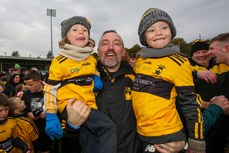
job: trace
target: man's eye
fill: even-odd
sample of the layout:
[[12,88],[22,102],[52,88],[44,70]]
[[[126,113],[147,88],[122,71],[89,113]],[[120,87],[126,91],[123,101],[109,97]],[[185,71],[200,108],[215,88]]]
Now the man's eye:
[[113,44],[117,46],[118,46],[122,45],[118,42],[116,43]]
[[102,44],[103,46],[108,45],[108,42],[103,42]]

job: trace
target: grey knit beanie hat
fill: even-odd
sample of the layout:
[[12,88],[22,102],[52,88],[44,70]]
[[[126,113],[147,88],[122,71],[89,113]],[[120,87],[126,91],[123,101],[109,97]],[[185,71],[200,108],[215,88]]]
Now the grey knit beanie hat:
[[91,24],[90,23],[88,19],[84,17],[80,16],[74,16],[70,18],[63,21],[62,20],[61,27],[61,37],[63,38],[68,32],[71,27],[76,24],[80,24],[84,26],[88,29],[89,35],[90,35]]
[[176,29],[171,18],[167,13],[162,10],[155,8],[150,8],[144,13],[142,17],[139,25],[138,32],[139,38],[142,45],[147,46],[147,45],[144,34],[145,32],[150,26],[158,21],[163,21],[167,22],[170,27],[172,35],[172,37],[173,39],[176,35]]

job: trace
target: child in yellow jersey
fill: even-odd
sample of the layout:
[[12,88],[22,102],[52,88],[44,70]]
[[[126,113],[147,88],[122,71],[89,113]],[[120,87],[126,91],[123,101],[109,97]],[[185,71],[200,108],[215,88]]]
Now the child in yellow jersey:
[[18,97],[13,97],[9,98],[9,115],[12,117],[14,117],[20,130],[18,132],[21,139],[29,144],[31,151],[31,153],[34,153],[33,141],[34,142],[38,139],[39,135],[39,132],[37,127],[33,121],[33,120],[28,117],[26,117],[25,111],[24,111],[26,107],[25,102]]
[[[85,102],[85,104],[92,108],[88,118],[81,128],[80,139],[81,144],[85,153],[97,152],[96,149],[100,153],[116,153],[116,130],[114,125],[110,118],[103,113],[97,110],[94,91],[102,88],[102,83],[100,79],[96,74],[96,59],[91,54],[95,45],[93,41],[90,37],[90,32],[91,26],[89,21],[87,18],[80,16],[74,16],[61,22],[61,33],[62,39],[59,43],[61,50],[58,56],[53,59],[49,71],[49,76],[47,82],[44,87],[44,109],[46,113],[46,132],[52,140],[55,138],[60,139],[63,134],[57,115],[57,111],[61,114],[60,117],[62,121],[63,130],[66,123],[71,124],[67,121],[68,115],[66,110],[66,106],[69,100],[73,98]],[[70,144],[78,138],[76,136],[72,142],[65,132],[62,141],[62,152],[73,152],[76,144]],[[95,135],[98,141],[95,142],[91,142],[90,135]],[[97,148],[93,148],[93,143],[98,143],[99,147]],[[72,127],[77,129],[80,127]]]
[[177,152],[184,148],[186,137],[183,130],[183,126],[175,105],[176,99],[178,98],[184,114],[186,118],[187,128],[189,137],[188,141],[189,147],[189,151],[205,152],[205,143],[203,140],[203,118],[200,109],[202,102],[199,96],[195,94],[191,67],[188,59],[180,54],[179,47],[170,43],[172,39],[176,36],[176,29],[170,16],[162,10],[155,8],[149,8],[143,15],[139,24],[138,33],[141,44],[144,46],[140,52],[140,57],[137,61],[134,69],[136,76],[133,86],[132,98],[133,102],[133,107],[137,121],[137,130],[144,145],[143,152],[164,152],[162,151]]
[[[19,129],[17,125],[16,121],[14,118],[8,117],[9,109],[9,103],[8,99],[4,94],[0,93],[0,152],[15,153],[21,152],[26,153],[31,153],[31,151],[28,144],[20,139],[19,136]],[[21,150],[17,149],[20,148]]]

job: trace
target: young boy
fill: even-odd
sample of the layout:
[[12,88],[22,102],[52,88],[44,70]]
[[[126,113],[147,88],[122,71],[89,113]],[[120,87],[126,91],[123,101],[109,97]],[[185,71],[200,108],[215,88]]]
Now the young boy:
[[19,130],[17,126],[16,120],[12,118],[8,117],[9,109],[9,104],[8,99],[4,94],[0,93],[0,151],[4,151],[8,153],[17,153],[21,151],[18,148],[19,148],[24,152],[22,153],[30,153],[30,149],[27,143],[26,143],[19,138],[18,130],[19,132]]
[[21,139],[29,144],[31,151],[31,153],[34,153],[33,141],[34,142],[38,139],[39,135],[39,132],[37,127],[33,121],[33,120],[25,116],[26,115],[24,109],[25,111],[26,106],[23,100],[20,99],[22,98],[16,97],[13,97],[9,98],[9,115],[12,117],[14,117],[20,130],[17,132],[19,132],[19,136]]
[[[83,153],[89,153],[96,152],[97,148],[92,147],[93,143],[98,143],[99,145],[98,149],[99,153],[111,153],[116,152],[116,131],[113,123],[107,115],[97,110],[94,90],[102,88],[101,82],[97,82],[99,78],[96,74],[96,60],[91,54],[93,50],[94,44],[90,37],[90,30],[91,26],[89,21],[87,18],[80,16],[74,16],[61,22],[61,33],[62,39],[59,43],[60,48],[63,49],[58,56],[53,59],[49,71],[49,77],[47,83],[44,88],[45,93],[44,97],[45,101],[44,107],[46,112],[46,131],[52,140],[54,137],[58,139],[62,137],[62,132],[59,121],[57,117],[57,111],[61,114],[62,124],[64,127],[68,117],[67,116],[66,106],[69,99],[76,98],[76,100],[80,100],[92,108],[87,121],[83,125],[81,129],[80,136],[81,145],[83,146]],[[98,142],[91,142],[90,135],[96,135]],[[67,149],[69,150],[71,146],[69,146]],[[65,149],[63,152],[67,152]],[[67,142],[69,145],[70,141]]]
[[195,94],[191,68],[188,59],[179,54],[179,47],[169,43],[176,36],[176,30],[171,18],[166,12],[156,8],[149,8],[143,15],[139,25],[138,32],[139,38],[142,45],[145,46],[140,53],[140,57],[137,61],[134,70],[136,73],[136,77],[133,86],[133,90],[132,94],[133,98],[133,106],[137,121],[137,130],[144,145],[144,152],[148,152],[149,150],[160,151],[169,146],[177,152],[181,150],[184,146],[186,137],[183,131],[183,125],[181,121],[175,105],[176,98],[178,97],[180,103],[186,119],[189,137],[188,141],[189,145],[189,150],[193,150],[203,152],[205,151],[205,144],[203,134],[203,118],[200,109],[202,102],[199,96]]
[[40,135],[38,140],[34,145],[35,152],[37,152],[39,150],[42,152],[50,152],[52,148],[52,141],[47,135],[45,131],[45,113],[44,113],[42,108],[44,103],[44,99],[42,79],[40,72],[33,70],[29,71],[24,78],[24,81],[28,88],[29,89],[25,91],[21,99],[25,101],[26,108],[25,109],[28,117],[32,119],[38,128],[39,130]]

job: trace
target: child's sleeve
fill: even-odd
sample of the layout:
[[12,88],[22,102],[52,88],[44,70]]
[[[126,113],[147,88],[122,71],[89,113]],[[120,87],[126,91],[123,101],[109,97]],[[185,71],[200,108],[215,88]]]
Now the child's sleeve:
[[38,128],[34,122],[32,121],[34,120],[30,120],[31,123],[29,127],[28,126],[28,131],[31,141],[34,141],[38,139],[39,137],[39,132]]
[[23,152],[24,153],[29,150],[30,150],[29,145],[25,142],[19,138],[19,135],[18,130],[19,130],[17,125],[16,122],[17,121],[13,122],[16,124],[13,126],[12,133],[13,138],[12,143],[15,147],[20,148]]
[[174,78],[174,81],[178,95],[178,101],[180,104],[186,120],[189,137],[191,139],[199,140],[203,140],[204,139],[203,135],[204,131],[203,126],[203,117],[201,111],[202,104],[202,100],[200,96],[199,95],[195,93],[195,91],[192,74],[192,70],[189,62],[187,60],[186,62],[182,64],[177,72],[177,74]]
[[49,77],[46,84],[44,86],[44,104],[43,108],[46,113],[52,113],[56,114],[58,109],[57,104],[57,100],[56,95],[57,97],[57,91],[61,84],[62,72],[58,62],[56,59],[53,59],[53,60],[50,67],[49,72]]
[[22,153],[26,153],[29,149],[30,151],[29,145],[18,137],[16,137],[16,138],[12,140],[13,145],[18,148],[19,148],[24,152]]

